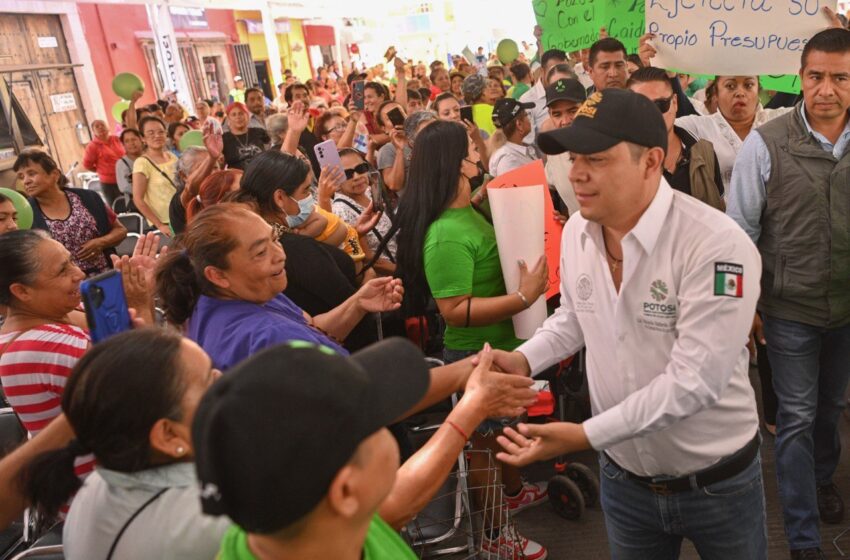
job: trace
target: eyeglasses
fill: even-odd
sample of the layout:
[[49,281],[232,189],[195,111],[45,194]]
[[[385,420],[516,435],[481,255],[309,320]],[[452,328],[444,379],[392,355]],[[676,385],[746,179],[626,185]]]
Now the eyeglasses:
[[354,177],[355,174],[360,174],[360,175],[368,173],[370,169],[369,163],[361,163],[353,168],[344,170],[346,178],[350,180]]
[[675,95],[676,94],[672,94],[669,98],[654,99],[653,102],[658,108],[662,114],[666,114],[669,110],[671,106],[672,101]]
[[329,129],[328,132],[336,131],[343,132],[347,129],[347,125],[343,123],[344,124],[339,124]]

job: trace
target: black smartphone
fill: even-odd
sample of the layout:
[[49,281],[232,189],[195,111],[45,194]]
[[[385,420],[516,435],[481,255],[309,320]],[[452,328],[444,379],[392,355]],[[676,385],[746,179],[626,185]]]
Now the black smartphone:
[[381,182],[381,176],[379,171],[370,171],[368,176],[370,184],[370,191],[373,209],[376,212],[382,212],[385,210],[385,206]]
[[387,117],[394,127],[403,127],[404,125],[405,118],[403,114],[397,106],[387,113]]
[[115,270],[111,270],[81,282],[80,290],[84,306],[92,342],[97,343],[119,333],[129,330],[131,326],[131,321],[124,291],[121,273]]
[[464,106],[460,108],[460,117],[462,122],[466,121],[473,122],[473,111],[471,106]]
[[364,110],[365,81],[361,80],[357,80],[352,82],[352,99],[353,107],[357,110]]

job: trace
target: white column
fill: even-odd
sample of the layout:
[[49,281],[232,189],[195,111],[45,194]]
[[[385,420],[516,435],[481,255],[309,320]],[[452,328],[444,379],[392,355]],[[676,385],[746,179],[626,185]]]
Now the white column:
[[275,21],[272,15],[270,4],[266,2],[261,5],[262,22],[271,73],[272,85],[272,89],[276,94],[278,84],[282,82],[282,69],[280,52]]
[[169,9],[167,4],[147,4],[146,8],[149,21],[154,37],[155,49],[158,68],[164,80],[165,88],[177,91],[177,99],[182,106],[190,110],[194,107],[194,101],[191,97],[191,92],[182,63]]

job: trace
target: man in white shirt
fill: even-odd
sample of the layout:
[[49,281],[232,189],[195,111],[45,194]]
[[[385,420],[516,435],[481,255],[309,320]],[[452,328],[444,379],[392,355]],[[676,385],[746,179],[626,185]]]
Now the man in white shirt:
[[534,103],[521,103],[511,98],[504,98],[497,101],[494,106],[492,117],[493,122],[497,129],[501,129],[507,138],[507,142],[493,153],[489,161],[489,170],[492,176],[498,176],[537,160],[540,156],[533,145],[524,144],[523,139],[531,130],[530,118],[527,111],[534,108]]
[[626,90],[612,89],[592,94],[579,110],[571,126],[540,135],[539,141],[544,153],[570,152],[573,162],[570,176],[582,213],[569,219],[562,237],[561,307],[515,353],[498,352],[495,363],[507,371],[535,375],[585,346],[593,417],[583,423],[519,424],[518,431],[505,430],[499,460],[517,466],[588,448],[600,450],[601,496],[612,557],[619,559],[677,558],[683,537],[692,541],[702,559],[766,559],[766,530],[755,396],[748,377],[748,352],[745,348],[760,290],[761,263],[758,252],[743,230],[722,213],[671,188],[661,177],[668,139],[662,115],[650,100]]

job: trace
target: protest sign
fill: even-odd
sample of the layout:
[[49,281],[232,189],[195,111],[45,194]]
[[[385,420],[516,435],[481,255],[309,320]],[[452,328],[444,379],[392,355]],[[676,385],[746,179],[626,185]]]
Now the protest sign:
[[760,81],[763,88],[767,90],[790,93],[800,93],[800,78],[798,74],[793,74],[791,75],[766,75],[760,77]]
[[798,71],[802,50],[810,37],[828,26],[828,19],[822,12],[822,6],[835,7],[835,0],[646,0],[646,31],[657,35],[652,43],[659,54],[653,59],[653,66],[678,69],[688,72],[722,75],[790,74]]
[[[547,256],[547,262],[549,269],[549,287],[546,294],[547,299],[560,292],[560,246],[563,227],[554,217],[554,207],[547,188],[543,190],[543,205],[544,248]],[[539,160],[501,175],[491,180],[487,185],[488,189],[494,189],[517,186],[546,185],[547,181],[543,164]],[[533,267],[533,262],[528,263]]]
[[569,52],[589,48],[599,37],[600,28],[604,27],[609,35],[623,42],[629,52],[636,52],[639,38],[644,32],[644,0],[533,0],[532,5],[538,25],[542,28],[543,34],[541,39],[544,51],[554,47]]

